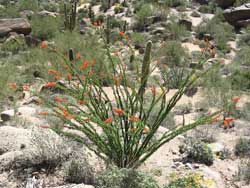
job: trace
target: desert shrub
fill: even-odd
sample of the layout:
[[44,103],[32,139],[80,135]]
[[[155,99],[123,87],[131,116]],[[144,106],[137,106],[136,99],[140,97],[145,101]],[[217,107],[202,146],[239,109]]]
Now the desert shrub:
[[243,30],[243,34],[241,35],[237,44],[240,46],[242,46],[249,45],[250,43],[250,27],[245,28]]
[[165,64],[169,67],[183,67],[187,65],[189,60],[187,51],[186,49],[182,47],[181,42],[173,40],[172,41],[168,41],[167,44],[160,49],[159,48],[158,55],[159,57],[163,57],[161,63]]
[[109,187],[116,188],[158,188],[157,182],[154,179],[148,175],[144,173],[136,171],[132,169],[124,169],[112,168],[114,169],[109,169],[103,172],[98,178],[98,188],[111,188]]
[[250,182],[250,159],[244,159],[246,160],[242,160],[238,168],[238,175],[237,173],[239,180],[242,180],[246,182],[246,184],[249,184]]
[[244,66],[249,66],[250,68],[250,47],[248,46],[243,46],[237,54],[234,60],[237,63]]
[[[146,3],[148,4],[143,4],[140,8],[136,13],[136,21],[137,19],[135,27],[136,28],[139,30],[143,30],[145,29],[146,19],[148,17],[153,15],[154,13],[154,8],[152,4]],[[151,23],[146,23],[149,24]]]
[[229,149],[224,147],[223,150],[218,153],[217,154],[219,158],[219,159],[223,160],[228,159],[230,158],[232,153],[231,152]]
[[20,17],[20,14],[18,8],[16,6],[7,4],[5,7],[0,7],[0,18],[15,18]]
[[70,183],[74,183],[78,184],[83,183],[89,185],[93,185],[95,182],[94,172],[93,168],[89,165],[86,159],[84,160],[77,160],[73,159],[70,163],[66,169],[66,173],[65,180]]
[[24,37],[15,37],[7,39],[7,41],[1,46],[1,50],[6,51],[12,52],[14,54],[18,53],[19,51],[23,51],[27,49],[27,47]]
[[217,139],[218,131],[214,128],[210,126],[212,125],[205,125],[205,126],[201,128],[197,128],[193,130],[192,131],[191,133],[192,137],[196,138],[196,139],[201,141],[205,143],[212,143],[216,141]]
[[28,10],[37,11],[39,9],[39,5],[37,0],[20,0],[18,3],[19,10]]
[[210,34],[214,39],[216,43],[217,48],[223,52],[225,52],[224,53],[229,51],[229,46],[228,48],[227,42],[235,37],[234,34],[234,28],[226,22],[224,22],[224,18],[222,12],[220,11],[216,13],[215,17],[210,20],[204,22],[199,25],[196,30],[198,38],[203,38],[204,36],[204,34]]
[[56,18],[49,16],[42,16],[36,15],[38,16],[32,16],[31,22],[32,32],[33,35],[41,39],[42,40],[47,40],[52,38],[55,37],[59,30],[59,26],[60,22],[58,18]]
[[210,1],[207,5],[205,4],[206,5],[201,5],[199,9],[199,12],[204,13],[210,13],[214,14],[216,11],[218,7],[213,1],[211,3]]
[[71,152],[69,146],[68,146],[66,141],[61,138],[61,137],[50,130],[42,130],[39,128],[34,128],[32,131],[31,140],[32,148],[29,153],[30,157],[30,164],[33,168],[37,168],[39,169],[43,168],[47,170],[48,172],[52,172],[64,162],[66,161]]
[[250,3],[250,1],[248,0],[236,0],[234,4],[234,6],[239,6],[246,3]]
[[173,174],[171,178],[169,183],[166,186],[165,184],[165,188],[185,188],[183,187],[190,188],[205,188],[204,183],[205,181],[201,174],[195,173],[189,173],[191,174],[187,174],[184,176]]
[[59,9],[59,4],[54,2],[44,2],[40,4],[41,8],[48,11],[53,12],[59,12],[60,8]]
[[250,139],[242,138],[240,138],[237,142],[235,146],[235,155],[238,156],[242,157],[246,157],[250,155]]
[[176,21],[173,21],[166,26],[167,31],[171,34],[171,39],[174,40],[182,40],[184,38],[189,36],[190,34],[189,30],[188,32],[185,26],[181,24],[177,23],[179,22],[175,20]]
[[165,0],[161,2],[170,7],[173,7],[186,6],[188,2],[185,0]]
[[214,159],[213,154],[211,150],[207,144],[199,140],[194,139],[190,138],[187,138],[184,145],[180,146],[180,152],[184,154],[185,154],[185,160],[204,164],[208,165],[212,165]]
[[232,88],[232,89],[237,90],[245,91],[249,91],[250,87],[250,70],[246,69],[241,69],[237,68],[232,71],[231,75],[229,75],[228,80],[230,84],[231,82]]
[[246,120],[249,121],[250,119],[249,115],[250,113],[250,102],[246,102],[242,108],[240,114],[241,112],[241,117]]

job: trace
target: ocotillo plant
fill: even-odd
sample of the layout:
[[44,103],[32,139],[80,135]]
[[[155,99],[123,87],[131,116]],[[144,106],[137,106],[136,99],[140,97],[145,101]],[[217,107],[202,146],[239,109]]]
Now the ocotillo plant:
[[[184,94],[195,82],[198,79],[205,74],[208,70],[198,71],[194,69],[188,74],[186,78],[173,96],[166,97],[168,90],[161,85],[150,88],[146,88],[147,79],[155,67],[150,68],[150,58],[152,46],[152,42],[148,42],[142,68],[142,73],[131,76],[126,71],[125,61],[119,60],[119,54],[112,54],[109,45],[105,45],[107,52],[107,57],[103,57],[103,62],[82,59],[78,62],[72,63],[55,49],[51,49],[55,54],[60,56],[66,65],[68,73],[59,73],[56,69],[50,73],[62,75],[66,81],[64,85],[54,81],[46,83],[45,87],[55,87],[64,90],[68,98],[52,98],[45,96],[40,96],[55,115],[67,123],[59,129],[53,129],[61,134],[69,137],[85,145],[91,150],[95,152],[100,158],[121,168],[137,168],[142,164],[157,150],[164,144],[168,142],[177,136],[201,125],[217,121],[217,115],[221,113],[221,110],[215,113],[205,114],[191,124],[180,126],[164,133],[160,137],[155,137],[157,131],[166,117],[171,111]],[[111,95],[106,92],[102,84],[102,75],[98,74],[94,69],[100,63],[104,64],[103,70],[108,70],[105,77],[110,83],[109,87]],[[101,26],[96,26],[101,29],[95,30],[101,33],[102,41],[106,41],[103,34],[103,30]],[[150,96],[147,101],[142,99],[147,91]],[[89,139],[88,143],[78,132],[80,131]],[[153,113],[157,112],[157,116],[151,119]],[[207,61],[200,61],[199,64],[203,64]],[[141,79],[139,86],[137,81]],[[43,49],[48,46],[43,45]],[[68,129],[74,130],[76,131],[68,131]],[[97,32],[94,36],[98,36]],[[123,35],[125,40],[126,36]]]
[[65,29],[71,31],[73,31],[76,25],[77,13],[77,0],[74,0],[70,3],[70,7],[71,5],[69,12],[68,9],[66,2],[64,4],[64,21]]

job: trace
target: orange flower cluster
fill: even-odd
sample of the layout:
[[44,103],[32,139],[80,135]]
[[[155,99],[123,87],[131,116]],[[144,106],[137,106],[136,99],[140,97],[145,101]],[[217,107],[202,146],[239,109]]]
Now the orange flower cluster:
[[43,86],[46,88],[55,87],[57,83],[55,82],[48,82]]
[[230,126],[232,121],[234,121],[236,119],[232,117],[228,117],[224,119],[224,125],[226,126]]
[[103,24],[103,23],[99,21],[100,22],[93,22],[93,26],[98,27],[102,26]]
[[10,83],[10,88],[14,90],[17,89],[17,84],[15,83]]
[[68,98],[64,98],[57,96],[55,96],[54,99],[56,102],[68,102]]
[[140,120],[138,116],[131,116],[130,118],[129,116],[129,121],[132,122],[138,122]]
[[240,97],[236,96],[235,97],[234,96],[232,100],[234,100],[232,101],[236,103],[240,101]]
[[41,50],[42,49],[44,49],[48,48],[48,43],[45,41],[43,41],[40,45]]
[[104,119],[104,123],[108,124],[111,123],[112,123],[113,119],[113,117],[108,117],[105,121]]
[[116,109],[113,109],[113,112],[119,115],[122,115],[126,112],[123,110],[118,108],[114,108]]
[[49,113],[50,112],[44,111],[43,112],[39,112],[38,115],[47,116]]
[[46,129],[50,128],[50,125],[48,124],[44,124],[46,125],[41,125],[40,128],[42,128]]
[[81,59],[81,54],[79,53],[76,54],[76,59]]

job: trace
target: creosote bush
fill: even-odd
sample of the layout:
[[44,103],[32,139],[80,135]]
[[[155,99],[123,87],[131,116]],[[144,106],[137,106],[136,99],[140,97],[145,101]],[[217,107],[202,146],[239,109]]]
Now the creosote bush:
[[184,145],[180,146],[180,152],[185,154],[185,160],[191,161],[192,162],[196,162],[208,165],[212,165],[214,159],[212,151],[207,144],[199,140],[194,139],[190,138],[187,138]]
[[250,155],[250,139],[242,138],[240,138],[236,144],[235,147],[235,155],[242,157],[246,157]]
[[65,180],[70,183],[74,183],[78,184],[83,183],[88,185],[92,185],[95,183],[95,179],[93,169],[88,163],[86,160],[77,160],[73,159],[70,163],[66,169],[66,173]]
[[112,168],[105,171],[98,177],[98,188],[146,188],[159,188],[156,181],[153,178],[146,174],[141,172],[136,171],[132,169],[126,169],[124,168],[120,169],[116,168]]
[[[168,89],[163,86],[147,87],[147,82],[150,75],[157,65],[151,66],[151,59],[152,43],[148,42],[146,46],[145,53],[141,67],[137,69],[134,77],[128,76],[125,70],[124,62],[120,60],[119,55],[114,51],[110,47],[102,27],[96,26],[96,36],[100,36],[99,40],[103,41],[103,45],[106,51],[106,55],[102,57],[103,62],[101,72],[96,71],[97,62],[93,56],[92,59],[84,59],[79,52],[75,59],[71,58],[71,60],[66,56],[44,42],[41,44],[41,48],[47,48],[57,56],[62,58],[63,65],[61,67],[65,67],[65,72],[58,72],[58,70],[50,70],[50,74],[60,77],[65,80],[64,84],[58,84],[54,79],[46,83],[44,88],[59,88],[72,97],[79,103],[75,104],[66,98],[56,98],[52,100],[48,100],[49,96],[40,96],[43,101],[53,110],[53,114],[64,120],[69,128],[83,132],[88,138],[91,144],[84,142],[82,138],[78,135],[64,131],[64,128],[54,130],[61,134],[72,138],[77,141],[87,145],[88,148],[96,153],[100,158],[121,168],[137,168],[142,164],[157,150],[164,144],[181,134],[198,126],[211,122],[213,118],[221,112],[220,111],[202,117],[198,119],[193,123],[174,128],[170,131],[165,132],[160,138],[155,139],[155,134],[165,119],[183,95],[194,83],[199,78],[206,74],[207,70],[202,71],[192,70],[187,74],[186,78],[171,99],[167,100]],[[108,95],[103,86],[103,78],[110,82],[109,89],[114,96]],[[125,44],[130,45],[127,35],[120,31],[119,34]],[[151,99],[146,101],[145,94],[149,89],[153,96]],[[158,114],[149,124],[149,119],[154,111],[158,110]],[[202,65],[206,61],[202,61],[198,64]],[[110,70],[107,75],[104,71]],[[145,106],[146,102],[151,105]],[[156,109],[159,103],[160,108]],[[139,83],[134,81],[139,79]]]

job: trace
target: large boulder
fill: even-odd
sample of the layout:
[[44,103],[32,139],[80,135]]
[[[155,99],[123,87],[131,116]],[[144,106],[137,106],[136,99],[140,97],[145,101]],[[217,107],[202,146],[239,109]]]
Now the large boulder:
[[27,35],[31,33],[31,26],[27,20],[23,18],[16,18],[12,19],[0,19],[0,37],[4,37],[6,36],[11,32],[15,32],[19,34],[22,34]]
[[216,0],[216,2],[219,6],[223,8],[227,8],[231,6],[235,3],[236,0]]
[[226,9],[224,12],[224,16],[227,21],[228,22],[232,25],[236,27],[245,27],[249,25],[250,25],[250,3],[248,3],[241,6],[234,8]]

